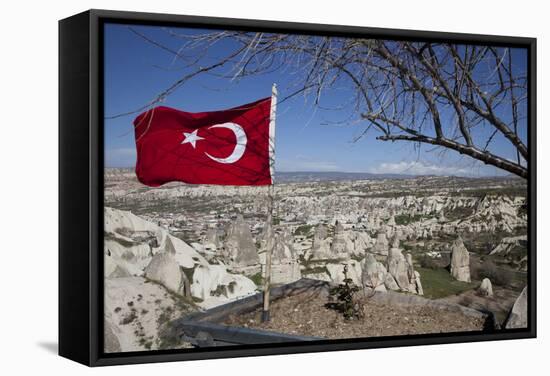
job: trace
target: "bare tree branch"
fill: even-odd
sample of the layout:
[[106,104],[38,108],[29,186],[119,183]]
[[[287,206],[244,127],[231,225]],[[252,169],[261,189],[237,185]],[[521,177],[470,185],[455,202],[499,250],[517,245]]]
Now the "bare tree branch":
[[[415,145],[430,144],[445,150],[451,150],[527,179],[529,154],[527,146],[521,135],[526,134],[527,75],[514,65],[513,54],[510,48],[439,43],[390,41],[319,36],[240,32],[236,31],[208,31],[200,34],[168,30],[168,35],[184,43],[178,50],[164,45],[141,32],[133,30],[144,41],[172,54],[175,59],[185,61],[190,70],[160,93],[151,102],[132,111],[110,117],[118,117],[149,109],[193,78],[205,74],[229,80],[238,80],[278,71],[292,78],[284,90],[290,93],[279,104],[302,93],[304,98],[312,97],[314,105],[321,109],[325,107],[322,102],[326,92],[347,89],[351,94],[345,104],[352,106],[355,117],[366,126],[354,139],[355,143],[371,129],[379,133],[378,140],[411,142]],[[209,52],[220,43],[224,43],[224,51],[231,51],[224,57],[215,57]],[[515,156],[505,155],[500,146],[505,141],[514,148]],[[349,124],[358,124],[352,118]]]

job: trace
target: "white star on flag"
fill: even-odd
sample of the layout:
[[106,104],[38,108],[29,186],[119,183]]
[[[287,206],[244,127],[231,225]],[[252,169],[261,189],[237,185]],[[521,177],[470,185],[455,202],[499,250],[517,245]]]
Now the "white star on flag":
[[197,135],[198,129],[190,133],[183,132],[185,138],[181,143],[181,144],[192,143],[190,144],[194,147],[192,148],[196,148],[196,141],[203,140],[204,138]]

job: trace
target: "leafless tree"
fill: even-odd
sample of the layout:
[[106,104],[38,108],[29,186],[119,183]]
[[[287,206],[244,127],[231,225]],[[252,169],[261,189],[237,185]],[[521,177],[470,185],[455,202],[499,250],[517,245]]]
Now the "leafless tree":
[[[527,75],[525,65],[517,64],[513,49],[501,47],[422,42],[399,41],[227,31],[211,31],[187,34],[179,29],[165,29],[168,35],[178,41],[178,49],[157,41],[135,28],[129,28],[139,37],[173,55],[174,61],[183,64],[186,73],[147,104],[131,112],[115,115],[120,116],[150,108],[190,80],[201,75],[212,75],[232,80],[282,71],[293,77],[293,83],[279,103],[302,93],[313,100],[314,105],[322,107],[322,98],[327,92],[345,87],[351,92],[348,105],[352,107],[356,125],[363,127],[355,141],[374,131],[380,141],[408,141],[417,146],[427,144],[463,154],[527,179],[529,155],[525,137],[527,122]],[[507,157],[496,144],[509,143],[516,152],[513,158]],[[225,56],[218,56],[224,50]]]

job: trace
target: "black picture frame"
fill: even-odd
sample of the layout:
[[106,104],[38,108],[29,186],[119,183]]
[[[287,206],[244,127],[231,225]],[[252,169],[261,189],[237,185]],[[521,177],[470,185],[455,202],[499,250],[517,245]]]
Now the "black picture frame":
[[[405,346],[531,338],[536,337],[536,97],[536,39],[531,38],[419,31],[222,18],[98,10],[90,10],[59,21],[59,355],[90,366],[219,358]],[[102,26],[105,22],[232,29],[290,33],[326,34],[350,37],[363,37],[420,41],[425,40],[458,43],[524,47],[528,50],[529,83],[528,114],[529,172],[528,185],[528,243],[529,255],[528,278],[528,305],[529,323],[527,329],[500,330],[490,333],[467,333],[399,336],[364,339],[331,340],[302,343],[203,348],[186,350],[166,350],[108,354],[103,353],[103,273],[102,269],[103,225],[103,43]]]

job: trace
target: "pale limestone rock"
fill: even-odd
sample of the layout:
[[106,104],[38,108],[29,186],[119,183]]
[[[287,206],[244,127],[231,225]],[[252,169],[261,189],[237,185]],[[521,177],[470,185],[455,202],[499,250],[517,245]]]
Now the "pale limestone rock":
[[419,295],[423,295],[423,288],[421,282],[420,274],[418,271],[414,271],[415,277],[414,282],[416,290],[416,293]]
[[344,228],[340,222],[336,221],[335,230],[333,240],[331,246],[331,250],[334,255],[349,255],[347,251],[346,245],[346,241],[344,235]]
[[389,290],[398,291],[399,289],[399,287],[394,277],[388,272],[386,275],[386,277],[384,283],[385,287]]
[[[288,283],[293,282],[301,278],[300,266],[294,249],[291,243],[286,242],[287,237],[283,234],[276,234],[272,258],[272,268],[271,279],[272,283]],[[262,262],[262,270],[266,266]]]
[[120,278],[127,277],[131,276],[127,269],[117,263],[111,254],[107,249],[104,256],[104,272],[105,278]]
[[394,236],[392,240],[391,247],[392,248],[400,248],[400,238],[398,236]]
[[316,240],[323,240],[327,238],[328,234],[326,226],[324,224],[320,224],[315,227],[313,242],[315,243]]
[[286,243],[284,238],[282,234],[276,234],[273,248],[272,259],[272,263],[278,263],[287,262],[296,258],[295,252],[290,243]]
[[346,245],[346,249],[350,251],[351,254],[361,257],[365,255],[366,250],[373,246],[373,240],[368,233],[355,231],[347,231],[343,234],[345,234]]
[[[418,289],[419,277],[420,275],[414,269],[413,261],[411,253],[407,253],[406,255],[407,269],[407,275],[409,279],[409,291],[412,292],[418,293]],[[418,284],[417,281],[417,277],[418,279]]]
[[247,266],[259,264],[259,258],[256,246],[249,227],[242,215],[238,215],[235,221],[229,226],[227,239],[225,245],[225,253],[224,255],[227,263],[231,265],[242,266]]
[[503,238],[499,244],[490,252],[490,255],[499,254],[508,255],[509,252],[516,246],[527,242],[527,235],[520,235],[522,236],[511,237],[507,237]]
[[527,286],[526,286],[516,300],[512,308],[509,313],[508,317],[505,324],[505,329],[527,328],[528,324],[528,301]]
[[376,241],[374,246],[373,247],[369,252],[377,254],[382,255],[388,255],[388,250],[389,248],[387,236],[385,232],[379,232],[377,235]]
[[459,281],[467,282],[471,282],[470,273],[470,262],[469,253],[460,237],[455,240],[452,246],[451,263],[451,273],[452,277]]
[[198,265],[193,272],[191,291],[192,296],[199,298],[203,301],[200,305],[205,308],[209,308],[240,297],[246,296],[255,292],[256,286],[250,279],[242,275],[228,273],[224,265]]
[[204,244],[216,249],[222,246],[219,238],[219,233],[218,229],[214,228],[209,228],[206,232],[204,239]]
[[227,271],[224,265],[220,264],[221,265],[198,265],[194,268],[192,277],[191,290],[191,295],[204,301],[210,297],[210,292],[216,290],[223,280],[227,272]]
[[485,278],[482,281],[478,291],[481,295],[490,297],[494,295],[493,294],[492,284],[490,280],[491,279]]
[[354,260],[349,260],[344,263],[340,263],[336,264],[332,263],[327,263],[326,267],[329,273],[332,282],[339,284],[343,282],[344,276],[343,270],[344,268],[344,264],[348,266],[348,277],[352,279],[354,283],[358,286],[362,286],[362,269],[360,263]]
[[104,343],[104,351],[107,353],[114,353],[122,351],[120,343],[118,338],[115,334],[111,322],[105,319],[104,324],[104,335],[103,339]]
[[[295,260],[289,260],[284,262],[276,263],[272,264],[271,271],[271,282],[274,284],[284,284],[293,282],[298,280],[302,277],[300,268],[300,264]],[[262,269],[261,271],[262,275],[265,275],[265,264],[262,264]],[[310,276],[312,275],[307,275],[308,278],[314,278]]]
[[333,255],[331,249],[331,240],[332,239],[329,238],[315,242],[311,250],[312,259],[322,260],[327,259],[332,259]]
[[185,242],[178,238],[168,234],[165,238],[164,243],[169,241],[172,245],[175,251],[174,257],[176,261],[181,267],[188,268],[193,268],[196,264],[200,264],[207,265],[208,263],[205,258],[198,253],[198,252]]
[[151,260],[149,264],[145,269],[145,277],[161,284],[169,290],[177,294],[184,295],[185,289],[184,282],[180,268],[173,255],[169,253],[162,252],[156,254]]
[[119,210],[107,207],[104,208],[104,231],[107,233],[117,233],[123,235],[129,233],[137,233],[141,234],[146,233],[151,233],[159,240],[162,238],[164,230],[160,227],[133,214],[131,212]]
[[400,249],[396,248],[391,248],[389,252],[387,261],[388,265],[388,271],[395,279],[400,289],[404,291],[409,291],[410,287],[410,282],[408,274],[408,265],[405,257],[402,253]]
[[[181,317],[196,309],[191,305],[186,303],[172,294],[168,294],[166,288],[158,283],[152,283],[142,277],[118,278],[106,279],[104,285],[104,317],[112,332],[116,336],[122,352],[131,351],[147,351],[141,338],[146,338],[152,341],[152,350],[156,350],[160,341],[159,335],[161,328],[167,317],[172,319]],[[111,349],[117,349],[116,340],[107,332],[110,341],[103,343]],[[124,324],[123,320],[131,316],[134,311],[138,316],[129,324]],[[139,327],[139,335],[135,330]],[[128,305],[131,301],[132,306]]]
[[378,290],[386,290],[384,285],[386,278],[387,271],[383,264],[377,261],[373,254],[368,253],[365,258],[362,262],[362,285],[367,288]]
[[151,249],[148,243],[135,243],[129,238],[123,237],[114,233],[109,239],[104,241],[105,259],[104,258],[105,276],[109,278],[124,277],[134,275],[138,276],[143,274],[143,269],[147,266],[151,259]]
[[331,239],[327,238],[327,234],[326,225],[321,224],[316,227],[313,239],[313,242],[311,250],[312,259],[328,259],[333,258],[333,254],[331,248]]

